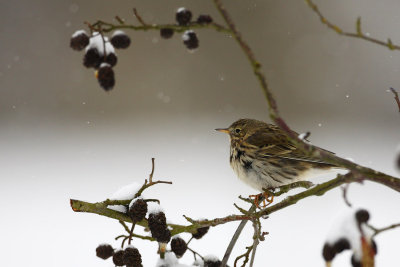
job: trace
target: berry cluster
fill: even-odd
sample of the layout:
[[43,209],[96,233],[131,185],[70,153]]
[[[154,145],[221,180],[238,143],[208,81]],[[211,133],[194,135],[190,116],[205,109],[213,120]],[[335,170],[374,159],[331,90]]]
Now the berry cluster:
[[[192,12],[184,7],[180,7],[176,12],[176,16],[175,17],[178,24],[182,26],[189,26],[192,22]],[[193,30],[186,30],[182,36],[183,43],[188,48],[186,49],[193,50],[199,47],[199,41],[196,34]],[[195,23],[202,24],[209,24],[213,22],[211,16],[207,15],[199,15]],[[160,30],[160,34],[162,38],[167,39],[171,38],[173,36],[174,30],[169,28],[164,28]]]
[[[355,251],[362,248],[353,247],[350,241],[349,238],[354,238],[354,235],[350,235],[344,232],[340,234],[344,236],[339,238],[333,242],[328,242],[324,245],[322,253],[323,257],[326,262],[331,262],[335,256],[345,250],[352,249]],[[356,211],[354,215],[355,222],[357,231],[362,231],[363,227],[368,221],[370,217],[369,212],[363,209],[359,209],[361,210]],[[351,262],[353,267],[361,267],[361,262],[360,255],[358,255],[363,253],[359,252],[357,256],[355,252],[351,258]],[[377,246],[374,240],[371,237],[369,243],[370,241],[369,247],[370,246],[373,254],[376,255],[377,253]],[[361,243],[366,239],[363,237],[361,237]]]
[[105,260],[111,257],[112,257],[113,263],[117,266],[138,267],[142,267],[142,262],[141,255],[138,250],[138,249],[132,246],[129,246],[124,249],[126,250],[115,250],[111,245],[107,244],[100,244],[96,249],[96,255],[101,258]]
[[85,49],[85,52],[83,60],[83,65],[88,68],[94,68],[96,71],[96,77],[101,87],[107,91],[111,90],[115,84],[115,76],[112,68],[117,64],[117,57],[115,53],[115,49],[124,49],[130,46],[130,39],[123,31],[115,31],[109,42],[108,37],[94,31],[90,37],[84,30],[78,30],[71,36],[70,45],[73,50],[80,51]]

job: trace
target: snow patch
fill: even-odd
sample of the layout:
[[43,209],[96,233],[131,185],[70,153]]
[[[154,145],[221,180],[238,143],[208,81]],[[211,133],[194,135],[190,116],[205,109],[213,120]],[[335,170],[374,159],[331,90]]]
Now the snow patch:
[[141,185],[135,182],[128,185],[122,187],[113,194],[112,195],[110,198],[112,200],[127,200],[132,199],[141,187]]

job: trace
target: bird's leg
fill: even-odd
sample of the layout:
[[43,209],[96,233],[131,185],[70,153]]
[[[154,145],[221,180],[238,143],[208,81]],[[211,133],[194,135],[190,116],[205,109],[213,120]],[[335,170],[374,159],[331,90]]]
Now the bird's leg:
[[[249,195],[249,198],[254,198],[254,203],[259,209],[264,208],[271,204],[272,203],[274,198],[274,194],[273,192],[269,190],[265,190],[264,192],[256,195]],[[262,199],[262,206],[260,206],[260,199]],[[268,202],[268,204],[265,203]]]

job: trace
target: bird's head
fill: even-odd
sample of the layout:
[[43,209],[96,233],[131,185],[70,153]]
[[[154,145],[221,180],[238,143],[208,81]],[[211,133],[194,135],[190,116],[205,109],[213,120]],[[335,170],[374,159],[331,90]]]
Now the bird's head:
[[237,140],[242,138],[250,134],[256,125],[256,124],[260,122],[255,120],[249,119],[239,119],[233,123],[227,128],[222,128],[214,129],[217,131],[229,134],[230,138],[233,140]]

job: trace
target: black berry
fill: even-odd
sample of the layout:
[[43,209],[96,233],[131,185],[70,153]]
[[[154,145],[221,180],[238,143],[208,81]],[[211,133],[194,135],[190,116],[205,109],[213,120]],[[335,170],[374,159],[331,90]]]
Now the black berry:
[[89,37],[86,33],[85,31],[81,30],[77,31],[72,35],[70,42],[70,47],[75,50],[80,51],[86,47],[89,43]]
[[112,67],[114,67],[116,64],[118,60],[117,59],[117,55],[116,57],[115,53],[110,53],[106,56],[105,61],[105,62],[109,64]]
[[373,240],[371,240],[372,245],[371,243],[372,249],[373,250],[375,255],[377,254],[378,250],[376,242]]
[[208,231],[210,227],[209,226],[207,227],[198,228],[196,233],[192,234],[192,236],[196,239],[201,239]]
[[125,252],[123,250],[119,250],[115,252],[113,256],[113,263],[117,266],[122,266],[124,265],[123,258]]
[[179,25],[188,25],[190,23],[192,16],[192,15],[191,11],[183,7],[181,8],[179,8],[176,13],[176,21],[177,21]]
[[212,259],[206,259],[204,262],[204,267],[220,267],[222,263],[220,260],[214,259],[210,260]]
[[103,245],[99,245],[96,249],[96,253],[97,257],[99,257],[105,260],[114,255],[114,250],[112,246],[108,244],[101,244]]
[[[165,214],[163,212],[160,212],[156,213],[151,213],[148,218],[148,225],[151,232],[153,238],[160,242],[166,243],[168,242],[170,237],[170,233],[167,227]],[[167,240],[167,242],[163,241]],[[168,236],[169,233],[169,238]]]
[[344,238],[343,238],[339,239],[339,240],[335,242],[334,247],[333,247],[336,253],[339,253],[345,250],[350,249],[350,244],[348,240]]
[[197,37],[196,33],[191,30],[187,30],[182,36],[183,41],[186,47],[191,50],[198,48],[199,44],[199,41]]
[[132,220],[135,223],[140,221],[144,219],[147,212],[147,204],[143,199],[139,198],[132,203],[129,209],[128,214]]
[[87,50],[84,56],[83,63],[85,67],[90,68],[98,68],[100,65],[102,61],[102,57],[99,52],[98,49],[94,47]]
[[177,257],[178,258],[182,257],[186,251],[187,249],[187,245],[185,241],[182,238],[178,237],[173,239],[172,238],[171,244],[171,248],[173,252],[174,252]]
[[356,220],[361,224],[362,223],[366,223],[369,219],[370,216],[368,211],[364,209],[361,209],[357,211],[355,215],[356,216]]
[[124,252],[123,257],[123,261],[124,265],[131,267],[141,267],[142,265],[142,261],[141,256],[138,250],[139,249],[137,249],[133,247],[127,247]]
[[115,48],[119,49],[123,49],[128,48],[131,42],[130,38],[124,32],[120,31],[116,31],[113,35],[111,39],[111,43]]
[[197,23],[202,24],[209,24],[213,22],[213,20],[211,16],[207,15],[199,15],[199,17],[197,19]]
[[108,91],[112,89],[115,84],[115,81],[114,72],[111,67],[111,66],[105,63],[103,63],[100,67],[97,72],[97,78],[100,85],[104,90]]
[[167,28],[163,28],[160,30],[160,34],[162,38],[167,39],[171,38],[172,37],[174,32],[173,29]]
[[351,258],[351,263],[353,267],[362,267],[361,262],[355,258],[355,257],[354,253]]
[[156,238],[158,242],[163,243],[168,243],[171,239],[171,234],[170,230],[166,228],[160,235]]
[[333,261],[331,260],[335,257],[336,253],[334,248],[330,245],[326,243],[323,248],[322,254],[325,261],[328,262]]

